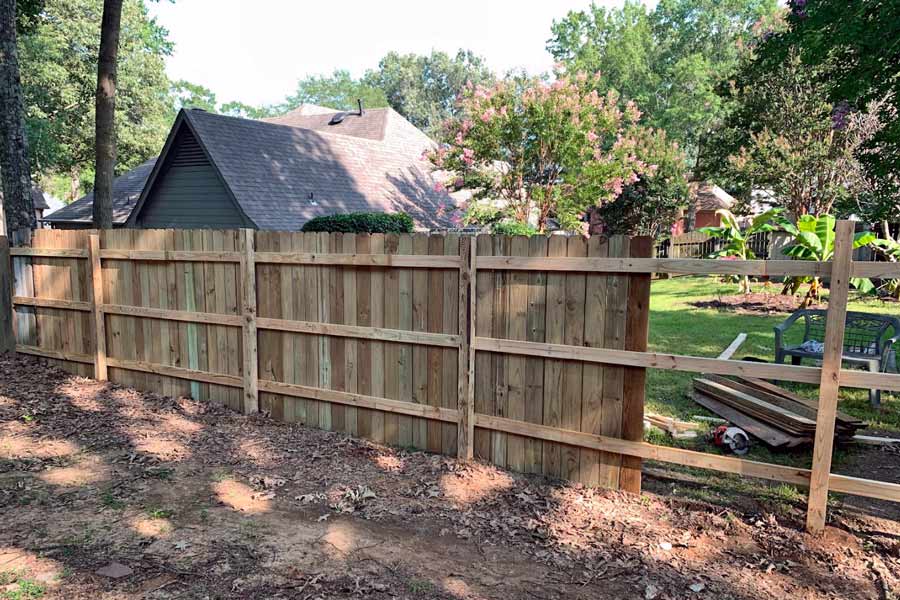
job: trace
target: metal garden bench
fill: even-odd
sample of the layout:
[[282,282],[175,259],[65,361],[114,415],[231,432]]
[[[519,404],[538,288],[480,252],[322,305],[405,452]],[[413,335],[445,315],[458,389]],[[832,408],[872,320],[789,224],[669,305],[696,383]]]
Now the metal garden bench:
[[[900,319],[891,316],[847,311],[843,349],[843,361],[848,364],[867,368],[870,372],[886,372],[890,366],[896,367],[895,352],[891,349],[900,337]],[[814,309],[799,309],[781,324],[775,326],[775,363],[784,363],[786,357],[791,356],[792,364],[799,365],[804,358],[818,360],[823,359],[823,345],[825,337],[826,311]],[[790,346],[785,345],[784,334],[793,324],[802,318],[805,326],[802,342],[798,345]],[[880,390],[869,390],[872,406],[880,406]],[[892,336],[887,338],[889,329]]]

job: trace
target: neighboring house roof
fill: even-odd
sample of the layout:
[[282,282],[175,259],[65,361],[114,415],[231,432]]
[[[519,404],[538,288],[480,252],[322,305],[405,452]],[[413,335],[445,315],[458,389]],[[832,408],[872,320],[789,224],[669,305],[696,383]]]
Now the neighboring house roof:
[[[449,227],[449,216],[444,213],[443,204],[455,204],[446,192],[436,190],[429,163],[421,158],[423,151],[434,146],[434,142],[392,109],[369,109],[361,116],[349,113],[340,125],[327,124],[337,111],[313,105],[304,105],[299,109],[278,118],[254,120],[218,115],[199,110],[186,110],[179,113],[161,157],[168,151],[179,127],[189,127],[201,145],[242,213],[260,229],[296,230],[312,217],[342,212],[365,211],[407,212],[421,228]],[[151,160],[119,178],[114,185],[114,223],[122,224],[131,216],[134,223],[158,174]],[[91,221],[92,193],[48,217],[50,221]]]
[[695,182],[690,185],[690,193],[696,204],[696,211],[704,210],[713,211],[721,209],[731,209],[734,205],[736,201],[732,196],[719,187],[708,182]]
[[[145,162],[115,179],[113,185],[113,223],[119,225],[124,224],[127,220],[139,197],[146,181],[157,159],[153,158]],[[44,220],[50,222],[65,222],[92,223],[93,191],[66,206],[45,216]]]

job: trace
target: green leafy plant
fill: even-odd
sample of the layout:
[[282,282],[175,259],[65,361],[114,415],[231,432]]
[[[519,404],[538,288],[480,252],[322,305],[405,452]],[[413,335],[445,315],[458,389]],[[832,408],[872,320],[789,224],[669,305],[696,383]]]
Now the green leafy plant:
[[[750,239],[754,234],[771,231],[775,229],[773,222],[781,215],[782,209],[775,208],[765,212],[755,217],[747,228],[741,229],[737,219],[733,213],[726,209],[720,209],[715,212],[720,218],[721,226],[700,228],[699,231],[714,238],[722,238],[725,242],[725,247],[710,256],[717,258],[729,258],[743,260],[752,260],[757,258],[750,245]],[[740,291],[744,294],[751,294],[750,277],[745,275],[740,278]]]
[[[833,260],[835,248],[835,217],[829,214],[818,215],[802,215],[795,225],[785,219],[779,222],[782,228],[794,238],[793,243],[782,250],[784,254],[795,259],[823,262]],[[808,282],[810,286],[801,306],[808,306],[811,302],[820,298],[821,283],[818,277],[795,277],[786,281],[782,294],[796,293],[800,286]],[[854,234],[853,249],[871,244],[875,239],[875,235],[867,230]],[[869,279],[852,278],[851,285],[863,292],[871,291],[874,286]]]
[[[875,239],[870,244],[883,256],[890,262],[900,262],[900,242],[893,239]],[[880,287],[886,294],[896,299],[900,299],[900,279],[891,279],[884,282]]]
[[348,213],[322,216],[314,218],[304,224],[302,231],[307,232],[373,233],[412,233],[414,224],[412,218],[404,213]]

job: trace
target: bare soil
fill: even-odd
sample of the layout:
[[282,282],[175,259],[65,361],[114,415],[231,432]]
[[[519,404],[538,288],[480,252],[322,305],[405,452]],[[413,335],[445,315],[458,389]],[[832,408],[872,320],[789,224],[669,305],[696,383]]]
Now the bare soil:
[[163,397],[69,375],[29,358],[0,358],[0,597],[111,598],[466,598],[732,598],[896,598],[900,592],[900,523],[847,510],[838,510],[822,540],[802,533],[803,510],[768,512],[758,504],[737,508],[675,498],[672,485],[648,479],[650,491],[638,496],[513,474],[479,463],[465,464],[445,457],[385,447],[335,433],[275,422],[263,416],[246,417],[198,401]]
[[[801,307],[803,296],[785,295],[775,293],[756,292],[749,294],[741,294],[722,296],[718,296],[713,299],[691,302],[692,306],[699,308],[707,308],[744,314],[773,314],[792,313]],[[824,303],[818,304],[814,303],[807,308],[826,308]]]

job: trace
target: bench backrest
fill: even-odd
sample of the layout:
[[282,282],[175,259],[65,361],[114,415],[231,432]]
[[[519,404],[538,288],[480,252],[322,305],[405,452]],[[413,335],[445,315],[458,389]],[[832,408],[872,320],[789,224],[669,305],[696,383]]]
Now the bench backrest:
[[[893,335],[900,333],[900,319],[885,315],[848,311],[846,315],[844,342],[844,352],[856,354],[879,355],[881,348],[881,342],[888,329],[893,329]],[[800,311],[805,321],[804,341],[813,340],[820,342],[824,342],[825,335],[826,311],[817,309],[805,309]]]

